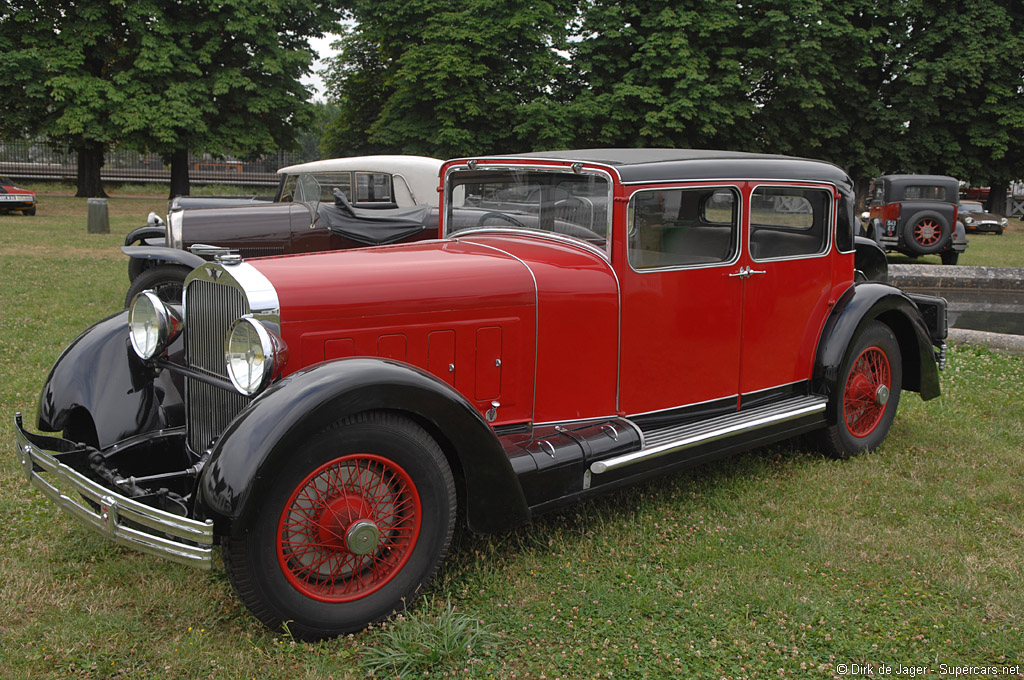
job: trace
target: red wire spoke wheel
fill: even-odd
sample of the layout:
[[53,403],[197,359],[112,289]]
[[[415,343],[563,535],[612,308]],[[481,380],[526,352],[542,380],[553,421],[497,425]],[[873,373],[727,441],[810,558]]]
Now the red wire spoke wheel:
[[285,505],[279,521],[277,551],[278,563],[290,584],[310,598],[327,602],[345,602],[358,599],[376,591],[398,574],[407,561],[419,537],[422,514],[420,498],[415,485],[405,470],[391,460],[371,454],[353,454],[328,462],[312,472],[300,483]]
[[927,218],[921,220],[916,223],[913,230],[914,240],[920,245],[924,247],[930,247],[938,243],[942,235],[942,225],[934,219]]
[[891,372],[888,358],[882,350],[876,347],[871,347],[863,351],[856,359],[848,376],[844,392],[844,415],[847,428],[855,437],[864,437],[874,431],[881,421],[891,393]]
[[824,454],[837,458],[847,458],[862,452],[874,450],[883,442],[895,417],[902,385],[902,359],[898,342],[891,329],[883,323],[874,321],[848,347],[839,379],[832,386],[829,423],[818,435],[819,444]]
[[234,523],[222,551],[228,575],[239,598],[257,618],[272,628],[285,627],[296,639],[317,640],[357,631],[409,607],[434,575],[451,542],[457,507],[455,481],[443,450],[421,426],[401,414],[373,411],[349,416],[283,450],[275,466],[267,470],[249,502],[251,510]]

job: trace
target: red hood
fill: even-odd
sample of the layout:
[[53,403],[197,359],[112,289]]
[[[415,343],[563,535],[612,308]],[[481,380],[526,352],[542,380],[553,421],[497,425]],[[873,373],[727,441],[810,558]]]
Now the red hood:
[[440,310],[449,311],[529,305],[535,304],[535,286],[529,270],[522,262],[496,249],[459,241],[427,241],[420,243],[254,260],[250,263],[265,275],[275,287],[281,307],[281,317],[284,324],[297,320],[305,322],[342,318],[407,315]]

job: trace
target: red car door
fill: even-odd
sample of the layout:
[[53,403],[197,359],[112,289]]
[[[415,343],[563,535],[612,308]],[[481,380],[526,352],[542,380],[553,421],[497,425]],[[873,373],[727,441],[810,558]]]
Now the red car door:
[[740,392],[745,395],[810,379],[819,335],[829,310],[832,291],[832,258],[828,257],[834,225],[836,196],[833,188],[825,186],[760,184],[750,187],[745,218],[746,252],[740,263],[745,266],[743,321],[740,372]]
[[620,412],[638,414],[737,396],[744,280],[732,275],[737,269],[740,256],[740,187],[719,183],[678,185],[639,189],[630,196],[625,242],[626,261],[620,264],[622,276],[620,379]]

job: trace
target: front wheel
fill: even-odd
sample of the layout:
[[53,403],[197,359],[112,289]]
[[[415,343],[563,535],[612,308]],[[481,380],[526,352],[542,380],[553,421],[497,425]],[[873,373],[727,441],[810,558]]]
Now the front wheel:
[[820,442],[825,453],[831,457],[844,458],[877,448],[885,438],[895,417],[902,385],[902,362],[898,342],[889,327],[879,322],[873,322],[851,346],[844,361],[841,378],[832,395],[835,422],[820,433]]
[[446,553],[454,527],[456,500],[453,475],[438,444],[416,423],[390,413],[366,413],[343,420],[312,438],[308,444],[287,458],[266,495],[251,502],[258,505],[250,522],[235,527],[223,550],[229,578],[241,600],[260,621],[275,629],[286,623],[294,637],[311,641],[353,632],[407,608],[432,577]]
[[131,283],[127,292],[125,302],[125,308],[129,307],[136,294],[146,290],[153,290],[162,301],[169,303],[180,304],[183,296],[184,283],[191,270],[186,267],[178,265],[163,264],[141,271]]

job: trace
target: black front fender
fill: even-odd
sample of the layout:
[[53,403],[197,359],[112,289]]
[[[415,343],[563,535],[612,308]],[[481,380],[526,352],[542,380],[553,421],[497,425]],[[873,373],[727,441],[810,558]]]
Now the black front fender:
[[844,359],[851,344],[872,321],[878,320],[890,327],[898,340],[903,360],[903,388],[920,393],[922,399],[927,400],[940,396],[938,369],[932,345],[931,334],[918,308],[907,294],[895,287],[877,282],[866,282],[851,286],[841,297],[827,319],[817,350],[814,379],[816,391],[831,395],[837,388]]
[[[97,323],[85,331],[63,351],[51,369],[41,393],[38,411],[38,429],[50,432],[71,430],[70,434],[84,435],[80,431],[90,421],[95,430],[96,441],[84,442],[102,448],[138,434],[183,425],[184,419],[181,378],[176,378],[168,371],[156,371],[142,362],[132,349],[128,338],[127,311],[123,311]],[[179,337],[168,349],[171,356],[180,354],[182,343]]]
[[376,358],[347,358],[319,364],[291,375],[270,388],[235,418],[216,444],[198,485],[198,501],[218,524],[218,533],[226,532],[226,523],[245,520],[261,501],[281,466],[287,465],[289,454],[322,430],[341,419],[364,411],[383,410],[401,413],[416,421],[436,438],[465,480],[467,520],[472,530],[479,532],[497,531],[525,521],[530,516],[522,489],[507,457],[491,429],[469,402],[451,387],[430,374],[406,364]]
[[194,269],[208,262],[203,258],[190,252],[173,248],[158,246],[122,246],[121,250],[131,258],[156,260],[176,263]]
[[157,225],[147,224],[147,225],[136,229],[132,231],[126,236],[124,246],[130,246],[136,242],[140,242],[144,244],[150,239],[155,239],[166,243],[166,227],[162,225]]

